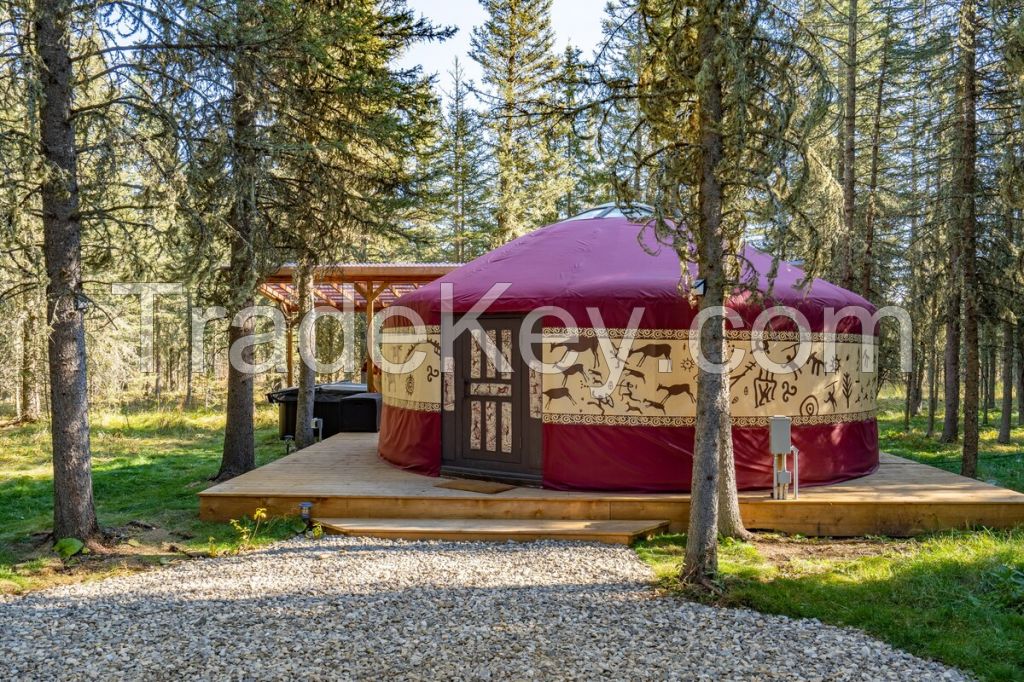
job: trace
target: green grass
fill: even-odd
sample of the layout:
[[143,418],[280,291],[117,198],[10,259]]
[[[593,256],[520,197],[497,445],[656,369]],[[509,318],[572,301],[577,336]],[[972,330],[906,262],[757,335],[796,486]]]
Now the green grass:
[[[192,553],[220,553],[237,547],[238,535],[228,524],[199,522],[197,493],[211,485],[209,479],[218,469],[223,437],[224,418],[221,412],[147,409],[139,412],[99,412],[91,416],[94,490],[100,526],[115,529],[131,544],[113,548],[111,556],[88,558],[71,567],[55,564],[41,535],[52,528],[52,465],[47,424],[0,427],[0,591],[22,591],[69,579],[86,579],[115,570],[119,559],[129,560],[132,565],[167,562],[169,544]],[[277,437],[275,414],[266,407],[257,411],[257,464],[263,464],[283,455],[284,447]],[[262,543],[289,534],[295,523],[287,520],[265,524],[256,543]],[[157,527],[142,530],[126,525],[137,520]]]
[[[857,627],[901,649],[968,670],[986,680],[1024,680],[1024,529],[1011,532],[947,533],[909,541],[874,540],[867,556],[843,556],[843,545],[814,539],[763,539],[750,543],[724,543],[720,557],[722,594],[709,600],[719,605],[747,607],[767,613],[817,619],[830,624]],[[651,565],[667,590],[678,590],[676,579],[685,547],[685,536],[667,535],[637,546],[638,554]],[[787,546],[806,550],[802,556],[788,559],[770,558],[772,549]]]
[[[927,437],[927,414],[921,414],[911,420],[911,430],[905,431],[903,427],[903,400],[896,398],[884,398],[880,400],[878,419],[880,444],[882,451],[959,473],[961,458],[961,443],[941,444],[936,437]],[[990,413],[990,426],[981,426],[979,444],[979,479],[1002,486],[1024,492],[1024,427],[1017,424],[1015,409],[1012,420],[1011,443],[1007,445],[996,443],[1000,414],[997,410]],[[943,415],[940,410],[936,420],[936,432],[941,433]]]
[[[750,543],[724,542],[720,551],[721,594],[710,597],[682,590],[684,595],[722,605],[748,607],[763,612],[818,619],[829,624],[857,627],[899,648],[961,668],[987,680],[1024,680],[1024,529],[1003,532],[985,531],[943,533],[907,541],[878,538],[850,541],[763,536]],[[960,444],[939,444],[935,438],[926,438],[927,416],[913,418],[909,432],[903,429],[902,399],[882,397],[878,418],[881,450],[955,472],[960,470]],[[979,474],[982,480],[1024,492],[1024,428],[1015,426],[1009,446],[996,443],[999,412],[990,414],[990,426],[981,428]],[[638,554],[652,566],[665,589],[680,591],[677,577],[685,548],[685,536],[665,535],[637,546]],[[941,413],[936,423],[941,431]]]

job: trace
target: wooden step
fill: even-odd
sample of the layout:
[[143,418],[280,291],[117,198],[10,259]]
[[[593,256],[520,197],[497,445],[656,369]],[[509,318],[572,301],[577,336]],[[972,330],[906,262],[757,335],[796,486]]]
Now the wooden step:
[[627,544],[668,530],[669,520],[562,520],[540,519],[433,519],[411,518],[317,518],[317,522],[329,533],[357,536],[414,540],[525,541],[549,539],[600,542],[611,544]]

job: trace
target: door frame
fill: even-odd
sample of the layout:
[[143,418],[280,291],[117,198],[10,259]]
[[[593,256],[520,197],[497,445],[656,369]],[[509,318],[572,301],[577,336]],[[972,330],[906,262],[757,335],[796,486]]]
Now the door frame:
[[[524,315],[510,314],[481,315],[479,319],[486,332],[488,322],[494,322],[507,329],[511,322],[513,343],[512,354],[512,455],[518,455],[518,461],[508,462],[469,456],[467,452],[471,425],[468,390],[471,380],[469,350],[473,341],[468,331],[450,345],[453,356],[450,363],[442,358],[442,368],[452,367],[453,382],[442,382],[443,390],[453,389],[454,396],[442,395],[442,442],[441,475],[448,476],[494,480],[518,484],[540,486],[542,479],[543,454],[542,443],[542,419],[530,415],[530,372],[520,353],[519,341]],[[535,356],[540,359],[541,345],[538,341],[534,348]],[[452,405],[454,409],[445,409],[445,405]],[[476,381],[487,382],[485,377]]]

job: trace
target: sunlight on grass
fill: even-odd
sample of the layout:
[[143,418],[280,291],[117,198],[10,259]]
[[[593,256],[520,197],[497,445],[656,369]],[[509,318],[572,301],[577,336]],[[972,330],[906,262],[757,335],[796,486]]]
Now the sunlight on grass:
[[[211,485],[209,478],[217,472],[223,439],[224,414],[214,411],[147,410],[135,412],[100,411],[91,415],[94,489],[99,520],[102,527],[118,527],[136,520],[157,526],[173,543],[187,551],[224,553],[237,543],[230,525],[199,522],[197,493]],[[43,575],[50,567],[34,564],[42,550],[37,534],[46,532],[52,525],[52,471],[48,427],[45,423],[0,428],[0,570],[0,591],[18,591],[47,583]],[[277,438],[276,415],[271,407],[261,406],[256,411],[257,463],[262,464],[284,455],[284,447]],[[252,542],[257,545],[294,532],[284,525],[271,523]]]
[[[961,443],[942,444],[938,442],[937,436],[927,437],[927,414],[922,414],[912,419],[910,431],[905,431],[903,427],[903,401],[899,398],[883,396],[880,400],[878,418],[880,447],[882,451],[914,460],[953,472],[959,473],[961,460]],[[1024,426],[1017,426],[1015,410],[1010,444],[997,444],[999,412],[994,410],[990,416],[990,426],[981,426],[979,442],[979,480],[1024,492]],[[943,414],[939,412],[936,419],[936,430],[941,431]]]
[[[985,680],[1018,680],[1024,672],[1024,529],[1010,532],[954,532],[898,543],[878,541],[877,553],[853,558],[832,555],[831,545],[814,554],[821,540],[759,539],[757,545],[723,541],[720,558],[723,594],[713,600],[719,605],[738,606],[795,617],[816,618],[828,623],[858,627],[900,648],[972,671]],[[685,535],[666,535],[637,546],[638,555],[651,565],[662,586],[675,591],[685,545]],[[770,561],[762,552],[785,545],[798,547],[812,556]]]

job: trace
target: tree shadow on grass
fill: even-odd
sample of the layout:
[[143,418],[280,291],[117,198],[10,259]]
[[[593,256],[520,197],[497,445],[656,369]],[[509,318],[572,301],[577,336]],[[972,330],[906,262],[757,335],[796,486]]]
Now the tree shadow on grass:
[[898,647],[972,671],[986,679],[1005,680],[1024,679],[1024,531],[1009,533],[960,533],[939,537],[916,553],[869,557],[833,565],[813,565],[770,571],[758,577],[730,580],[722,603],[795,617],[810,618],[860,628]]

